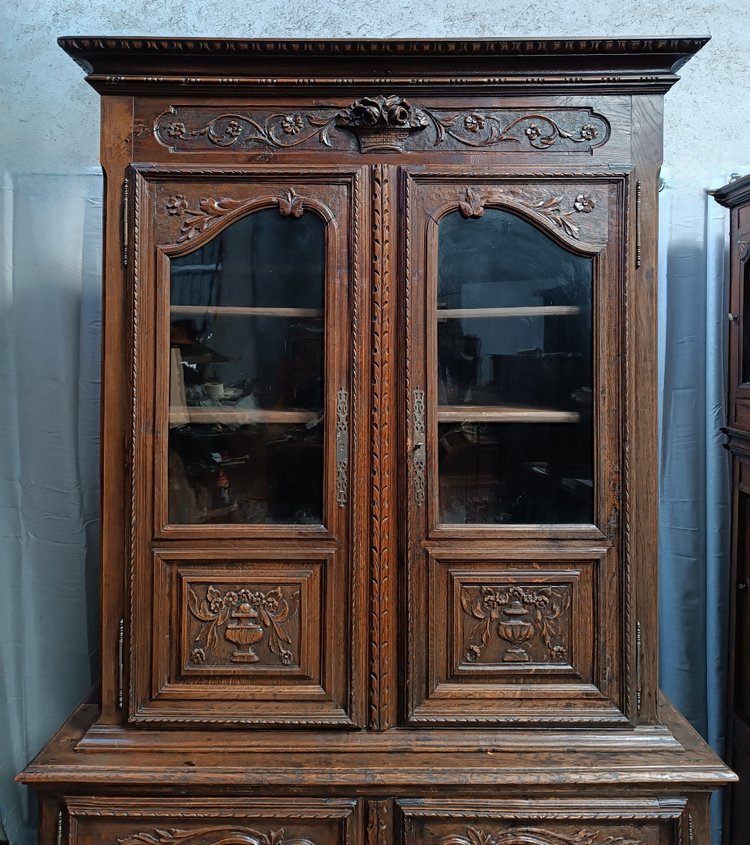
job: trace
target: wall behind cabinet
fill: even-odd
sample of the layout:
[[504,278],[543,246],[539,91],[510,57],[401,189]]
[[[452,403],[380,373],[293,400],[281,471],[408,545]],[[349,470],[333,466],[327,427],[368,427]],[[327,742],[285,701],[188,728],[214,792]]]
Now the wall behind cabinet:
[[727,521],[727,464],[718,433],[723,417],[723,328],[724,211],[705,199],[704,189],[724,184],[732,172],[750,173],[750,156],[746,151],[750,122],[739,107],[750,85],[749,29],[743,0],[667,4],[660,0],[609,0],[586,4],[576,0],[362,0],[355,5],[346,0],[246,0],[241,3],[125,0],[5,0],[0,38],[0,100],[2,104],[0,238],[0,551],[4,588],[0,593],[0,816],[12,843],[32,843],[34,820],[26,796],[11,779],[51,734],[87,689],[97,662],[98,348],[101,177],[98,171],[98,97],[54,41],[62,34],[148,34],[212,36],[471,37],[712,34],[713,40],[687,66],[665,103],[666,190],[662,193],[660,353],[662,362],[661,545],[662,680],[667,693],[720,751],[722,742]]

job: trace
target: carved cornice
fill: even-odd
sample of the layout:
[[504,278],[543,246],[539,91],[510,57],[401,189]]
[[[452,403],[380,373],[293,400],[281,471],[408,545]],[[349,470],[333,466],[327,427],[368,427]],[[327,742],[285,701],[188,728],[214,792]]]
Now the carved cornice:
[[581,90],[606,83],[622,91],[667,90],[676,80],[675,71],[709,40],[704,38],[622,38],[497,40],[489,39],[445,40],[295,40],[191,39],[83,36],[59,38],[58,44],[86,70],[89,82],[99,91],[120,92],[183,90],[186,84],[200,90],[245,90],[284,86],[303,88],[349,89],[384,81],[413,88],[456,87],[507,89],[515,87],[555,90],[574,88]]

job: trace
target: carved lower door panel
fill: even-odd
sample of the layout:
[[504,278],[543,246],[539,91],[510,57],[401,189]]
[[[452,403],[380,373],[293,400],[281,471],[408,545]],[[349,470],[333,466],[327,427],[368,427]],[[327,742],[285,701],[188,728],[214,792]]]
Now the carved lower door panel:
[[405,845],[688,845],[692,824],[685,800],[681,798],[628,800],[590,798],[587,802],[574,799],[488,800],[475,805],[453,801],[398,801]]
[[209,800],[205,799],[181,800],[89,798],[70,797],[66,802],[69,845],[357,845],[361,842],[358,804],[356,800],[340,799]]
[[[404,173],[402,187],[407,200],[405,405],[407,410],[403,483],[409,500],[405,542],[409,551],[407,720],[415,724],[596,724],[628,727],[634,691],[628,687],[629,638],[634,639],[621,523],[623,450],[622,357],[624,274],[622,263],[627,175],[606,173],[575,176],[504,177],[446,168],[436,173]],[[625,632],[617,619],[625,604]]]

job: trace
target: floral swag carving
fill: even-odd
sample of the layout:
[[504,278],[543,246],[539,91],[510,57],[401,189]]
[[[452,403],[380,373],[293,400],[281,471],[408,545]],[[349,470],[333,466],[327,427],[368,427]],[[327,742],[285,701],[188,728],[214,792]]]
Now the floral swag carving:
[[464,659],[470,662],[477,662],[492,637],[493,628],[500,639],[506,641],[508,645],[502,657],[503,662],[529,662],[531,658],[525,643],[539,636],[544,645],[552,662],[565,662],[568,658],[568,647],[561,630],[560,619],[570,606],[570,595],[566,590],[552,587],[535,588],[518,586],[503,588],[481,586],[477,588],[462,588],[461,603],[464,613],[478,621],[471,627]]
[[444,145],[449,138],[462,145],[475,148],[486,148],[506,143],[537,150],[545,150],[563,141],[590,149],[606,142],[608,135],[607,123],[602,119],[590,116],[572,130],[562,126],[558,118],[539,112],[523,113],[515,117],[492,111],[448,112],[413,106],[407,99],[396,95],[366,96],[343,108],[304,113],[298,111],[273,113],[264,117],[238,113],[222,113],[197,128],[191,128],[172,111],[157,118],[154,130],[156,137],[172,148],[176,143],[204,138],[212,145],[224,148],[257,145],[282,149],[295,147],[316,138],[323,146],[333,147],[331,131],[336,128],[356,134],[361,152],[384,151],[403,152],[410,135],[431,128],[432,146]]
[[207,651],[215,650],[219,642],[217,629],[224,628],[223,634],[225,639],[237,647],[229,659],[235,663],[256,663],[260,659],[253,648],[268,634],[268,647],[282,665],[290,665],[294,659],[293,652],[287,646],[293,641],[283,624],[294,615],[279,586],[265,592],[247,588],[222,593],[213,586],[208,586],[204,600],[200,601],[193,589],[188,589],[187,596],[188,606],[192,615],[204,623],[196,640],[205,642],[205,648],[195,647],[191,653],[191,661],[198,664],[205,663]]

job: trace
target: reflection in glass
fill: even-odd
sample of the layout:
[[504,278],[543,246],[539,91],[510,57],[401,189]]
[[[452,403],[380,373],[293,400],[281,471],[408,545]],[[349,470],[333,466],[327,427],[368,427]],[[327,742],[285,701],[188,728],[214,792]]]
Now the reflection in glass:
[[198,250],[171,261],[169,460],[169,519],[171,523],[321,524],[323,519],[324,285],[325,238],[322,220],[310,212],[299,218],[281,216],[273,208],[242,217]]
[[480,219],[466,219],[454,211],[439,223],[437,324],[440,520],[447,523],[589,523],[593,520],[592,259],[574,255],[526,221],[507,211],[488,208]]

